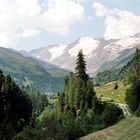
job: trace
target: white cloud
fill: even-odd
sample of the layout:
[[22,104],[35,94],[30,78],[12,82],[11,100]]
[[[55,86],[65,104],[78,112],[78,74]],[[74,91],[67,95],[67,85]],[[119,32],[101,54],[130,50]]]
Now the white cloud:
[[95,2],[94,1],[93,6],[96,10],[96,13],[94,13],[98,16],[103,16],[107,14],[107,10],[106,7],[104,7],[101,3]]
[[137,33],[140,32],[140,26],[139,28],[140,22],[140,16],[137,16],[135,15],[131,12],[125,10],[113,9],[109,9],[100,3],[98,2],[94,2],[93,5],[96,11],[96,15],[101,17],[105,17],[105,35],[104,33],[105,38],[109,39],[112,38],[116,39],[117,38],[123,38],[128,37]]
[[47,2],[46,5],[47,5],[46,9],[42,9],[41,5],[38,2],[38,0],[8,0],[0,0],[0,46],[11,47],[11,43],[15,43],[19,36],[20,37],[31,37],[37,35],[44,30],[49,31],[47,32],[55,33],[61,35],[67,35],[70,31],[71,26],[76,23],[81,21],[85,19],[84,13],[84,9],[82,5],[78,2],[74,0],[50,0],[46,1],[44,0],[44,3]]
[[48,6],[48,10],[47,11],[43,13],[42,18],[44,18],[45,25],[47,26],[47,30],[51,32],[55,32],[61,35],[66,35],[70,30],[70,26],[77,22],[78,22],[84,19],[84,9],[78,2],[74,2],[74,0],[49,0]]

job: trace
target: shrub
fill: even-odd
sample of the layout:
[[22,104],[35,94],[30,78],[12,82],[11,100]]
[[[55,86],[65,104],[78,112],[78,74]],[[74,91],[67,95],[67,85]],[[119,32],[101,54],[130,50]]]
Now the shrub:
[[119,120],[123,113],[121,109],[115,105],[113,104],[106,104],[106,105],[101,117],[102,121],[107,125],[111,125],[117,121]]

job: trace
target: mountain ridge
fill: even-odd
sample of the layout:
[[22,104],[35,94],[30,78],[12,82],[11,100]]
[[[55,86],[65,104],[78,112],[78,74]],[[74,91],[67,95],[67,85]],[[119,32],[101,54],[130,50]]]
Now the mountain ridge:
[[[129,52],[130,55],[132,55],[136,47],[140,47],[140,33],[133,36],[127,38],[119,39],[114,39],[106,40],[102,38],[94,38],[87,36],[88,37],[83,37],[67,45],[55,45],[48,48],[47,47],[39,49],[34,50],[28,53],[31,56],[37,58],[63,68],[67,70],[72,71],[74,70],[74,65],[76,60],[76,56],[79,50],[82,49],[85,56],[85,58],[87,62],[87,72],[90,73],[95,74],[102,70],[103,65],[106,65],[106,69],[109,66],[105,64],[109,64],[109,65],[113,64],[114,59],[116,62],[113,66],[123,60],[121,59],[126,59],[125,56],[121,57],[120,57],[122,54],[123,52],[126,56],[127,54],[127,50],[131,50]],[[117,61],[115,59],[119,59]],[[126,64],[128,62],[127,60]]]
[[[6,75],[11,75],[15,80],[18,84],[26,86],[28,85],[37,90],[39,90],[47,92],[56,92],[61,91],[63,90],[64,78],[68,73],[68,72],[61,69],[53,65],[49,64],[48,65],[45,61],[42,66],[41,62],[38,59],[38,61],[32,57],[28,56],[24,56],[19,52],[11,50],[12,49],[2,48],[0,46],[0,68],[4,73]],[[53,76],[52,77],[53,73],[48,72],[52,70],[52,68],[54,69],[55,67],[55,73],[56,73],[59,75],[60,72],[65,74],[59,77]]]

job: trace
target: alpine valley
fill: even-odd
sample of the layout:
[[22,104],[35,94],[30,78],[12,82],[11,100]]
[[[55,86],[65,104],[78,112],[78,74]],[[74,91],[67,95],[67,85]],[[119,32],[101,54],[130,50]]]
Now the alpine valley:
[[76,57],[80,49],[82,49],[85,56],[85,59],[87,63],[87,71],[93,78],[97,73],[102,72],[106,70],[110,70],[122,69],[133,57],[136,48],[140,48],[140,33],[133,36],[127,38],[119,39],[114,39],[106,40],[102,38],[97,38],[85,37],[81,38],[70,44],[66,45],[53,45],[34,50],[29,52],[23,51],[16,51],[12,49],[0,48],[0,68],[6,75],[9,74],[15,79],[15,81],[21,85],[25,86],[29,85],[33,88],[43,91],[48,92],[55,92],[62,91],[64,86],[64,82],[65,76],[69,74],[69,72],[74,70],[74,66],[76,59]]
[[36,90],[44,91],[48,93],[50,92],[53,93],[58,91],[62,91],[63,89],[64,82],[64,78],[69,72],[54,65],[47,63],[43,61],[32,58],[33,57],[24,56],[20,53],[14,50],[9,49],[5,48],[0,48],[0,69],[7,75],[11,75],[17,83],[21,85],[22,86],[29,86]]

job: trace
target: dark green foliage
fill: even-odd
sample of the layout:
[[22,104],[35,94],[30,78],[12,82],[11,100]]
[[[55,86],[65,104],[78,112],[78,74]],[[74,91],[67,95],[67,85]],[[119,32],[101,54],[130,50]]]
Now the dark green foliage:
[[12,140],[39,140],[40,139],[40,135],[41,131],[38,130],[29,126],[27,128],[23,128],[25,129],[20,133],[15,136]]
[[80,137],[82,134],[83,136],[83,131],[80,125],[77,121],[76,119],[75,121],[75,114],[71,111],[65,111],[62,115],[61,113],[61,117],[59,121],[61,122],[61,132],[62,130],[64,137],[65,135],[65,139],[69,140],[73,140]]
[[30,94],[29,95],[29,96],[31,100],[33,107],[33,111],[36,115],[37,116],[41,114],[45,108],[46,107],[48,106],[48,99],[46,94],[44,93],[38,92],[34,92]]
[[118,121],[120,118],[117,116],[121,116],[123,114],[121,109],[116,106],[117,105],[111,104],[107,104],[106,103],[105,108],[102,114],[101,119],[106,125],[111,125]]
[[74,114],[76,116],[86,113],[88,109],[94,108],[96,103],[96,96],[94,90],[93,83],[88,79],[88,75],[86,73],[86,64],[84,60],[84,54],[83,56],[81,49],[79,53],[78,53],[76,66],[75,71],[75,73],[71,73],[69,77],[66,78],[65,83],[64,93],[60,95],[59,100],[59,106],[60,111],[67,111],[71,110]]
[[127,88],[126,97],[126,101],[132,111],[135,112],[138,106],[138,103],[136,93],[137,95],[135,88],[136,87],[131,86],[128,90]]
[[[7,108],[6,110],[8,114],[7,113],[7,117],[13,121],[15,121],[16,120],[21,122],[22,121],[21,118],[23,119],[25,124],[30,122],[31,115],[32,111],[32,105],[30,100],[27,95],[22,92],[21,90],[14,82],[11,78],[12,77],[8,76],[4,78],[6,79],[5,80],[2,86],[2,92],[4,92],[6,97],[4,98],[6,98],[6,102],[5,107]],[[18,122],[12,122],[15,123],[20,123]],[[20,124],[16,124],[14,125],[18,125]]]
[[83,79],[84,81],[88,80],[88,75],[86,73],[86,63],[84,59],[84,54],[83,56],[82,50],[80,50],[77,56],[77,60],[75,70],[75,75],[79,78]]
[[11,140],[12,138],[16,133],[14,128],[10,121],[7,119],[3,120],[0,124],[0,140]]
[[[86,109],[86,111],[89,107],[89,109],[92,108],[93,104],[94,104],[95,94],[93,87],[93,85],[91,81],[88,81],[86,82],[79,78],[75,77],[70,77],[68,85],[65,87],[65,91],[64,92],[66,93],[61,94],[59,98],[61,99],[59,100],[61,105],[61,108],[63,108],[63,110],[66,110],[70,108],[74,110],[78,110],[78,109],[82,110]],[[88,108],[85,108],[86,107]]]
[[122,79],[126,82],[128,83],[128,77],[125,77],[127,73],[128,73],[130,68],[132,67],[134,66],[132,66],[134,62],[134,58],[132,59],[124,66],[120,68],[116,67],[112,67],[111,69],[105,70],[101,72],[97,73],[96,78],[95,76],[94,81],[99,83],[102,84],[106,84],[113,81],[122,80]]
[[139,114],[140,97],[140,50],[137,49],[135,54],[133,64],[129,71],[127,76],[128,82],[129,83],[131,84],[130,88],[127,90],[126,95],[126,101],[132,111],[134,112],[136,111],[137,113],[135,114]]
[[[32,112],[32,106],[31,102],[29,98],[15,83],[11,78],[10,76],[6,76],[5,78],[1,71],[1,75],[0,79],[4,79],[2,80],[0,80],[1,81],[0,100],[0,131],[0,137],[2,138],[1,140],[5,139],[7,140],[11,140],[11,138],[14,134],[15,133],[21,131],[23,127],[29,124],[31,118]],[[6,133],[10,133],[12,135],[5,135]]]
[[115,105],[108,105],[107,103],[99,102],[97,99],[95,91],[94,93],[94,88],[93,84],[88,77],[85,71],[86,67],[82,52],[81,50],[78,55],[75,71],[75,73],[73,73],[68,77],[66,78],[64,92],[60,94],[58,98],[57,111],[58,120],[59,122],[64,135],[65,139],[70,140],[74,140],[80,137],[81,136],[86,134],[92,131],[98,130],[106,127],[112,124],[117,121],[122,114],[122,111]]
[[1,90],[3,82],[4,82],[4,76],[2,71],[0,69],[0,90]]
[[66,139],[63,134],[63,131],[60,129],[63,127],[60,127],[59,120],[58,122],[56,115],[55,117],[55,112],[52,110],[50,111],[46,114],[45,115],[42,119],[43,120],[38,121],[35,126],[36,127],[33,127],[29,126],[25,128],[22,132],[15,136],[12,140],[30,140],[28,139],[33,140],[66,140]]
[[61,127],[56,115],[56,113],[53,109],[49,111],[47,115],[46,113],[46,116],[44,116],[40,123],[41,128],[40,126],[42,132],[41,132],[40,136],[41,140],[62,140],[66,139],[63,137],[64,135],[63,133],[65,132],[61,131]]
[[110,82],[113,81],[119,80],[123,78],[124,76],[122,75],[124,75],[121,71],[121,69],[109,69],[111,70],[106,70],[102,72],[100,72],[96,75],[95,80],[97,82],[101,84],[105,84]]
[[138,105],[136,112],[135,110],[135,115],[138,116],[140,116],[140,103],[139,106]]
[[114,90],[117,90],[118,88],[118,84],[116,83],[115,82]]

